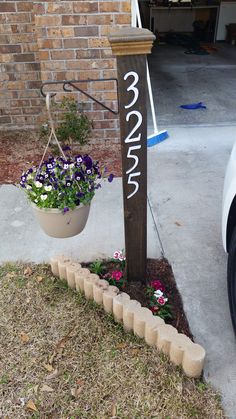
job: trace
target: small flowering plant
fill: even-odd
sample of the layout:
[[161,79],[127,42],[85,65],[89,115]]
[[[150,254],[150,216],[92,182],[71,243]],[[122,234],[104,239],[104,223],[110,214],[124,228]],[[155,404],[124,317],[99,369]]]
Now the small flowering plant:
[[116,250],[113,255],[112,261],[115,263],[118,263],[121,267],[123,271],[125,268],[126,258],[124,252],[124,250]]
[[50,157],[42,163],[40,167],[32,167],[21,175],[20,186],[26,193],[29,200],[40,208],[57,208],[66,213],[69,209],[73,209],[81,204],[88,205],[91,201],[95,194],[96,189],[100,188],[102,178],[107,178],[109,182],[112,182],[114,176],[112,174],[108,175],[105,167],[99,165],[98,161],[93,161],[91,157],[87,155],[78,155],[74,157],[68,156],[66,158],[60,157]]
[[154,315],[157,315],[165,320],[170,319],[172,318],[172,314],[170,305],[169,305],[165,287],[159,280],[153,280],[155,281],[151,281],[147,288],[147,295],[149,299],[149,306]]
[[110,283],[108,284],[116,286],[120,289],[123,289],[125,285],[126,281],[125,268],[125,261],[126,259],[123,250],[118,250],[114,252],[113,257],[111,260],[113,268],[110,272],[106,273],[103,277],[103,279],[105,279]]

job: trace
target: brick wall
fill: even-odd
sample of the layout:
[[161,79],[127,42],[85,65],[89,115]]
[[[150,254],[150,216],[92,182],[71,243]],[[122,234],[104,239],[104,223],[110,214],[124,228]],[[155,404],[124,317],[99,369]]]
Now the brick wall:
[[32,11],[33,1],[21,2],[23,1],[3,1],[0,2],[0,127],[9,127],[30,126],[35,125],[36,118],[40,111],[40,104],[38,88],[40,84],[40,65],[36,61],[37,43],[35,37],[35,31]]
[[[8,0],[0,2],[0,21],[1,25],[0,44],[0,50],[3,60],[0,82],[2,87],[0,126],[10,127],[36,125],[40,121],[41,101],[38,88],[42,80],[57,81],[67,79],[99,79],[116,77],[116,65],[107,40],[107,35],[112,27],[130,25],[130,0],[111,1],[99,0],[87,1],[83,0],[71,1],[42,1],[32,2],[12,1]],[[113,115],[88,99],[83,95],[76,95],[79,102],[83,102],[89,115],[94,122],[93,138],[118,141],[118,120]],[[82,86],[90,93],[110,107],[116,108],[116,99],[115,84],[111,82],[89,82]],[[61,99],[62,94],[57,93],[57,100]]]

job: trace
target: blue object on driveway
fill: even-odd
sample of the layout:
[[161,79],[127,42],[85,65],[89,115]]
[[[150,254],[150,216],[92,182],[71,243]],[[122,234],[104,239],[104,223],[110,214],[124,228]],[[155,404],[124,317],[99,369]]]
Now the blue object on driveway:
[[201,109],[206,109],[206,106],[201,102],[197,103],[182,105],[180,106],[181,108],[190,110]]

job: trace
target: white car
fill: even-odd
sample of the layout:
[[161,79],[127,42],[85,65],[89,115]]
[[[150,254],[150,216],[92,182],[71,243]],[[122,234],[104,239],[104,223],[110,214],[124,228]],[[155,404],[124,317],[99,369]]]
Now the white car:
[[222,223],[222,235],[224,248],[228,255],[227,279],[228,285],[228,294],[231,317],[234,330],[236,335],[236,143],[235,143],[231,153],[226,172],[224,184],[223,200]]

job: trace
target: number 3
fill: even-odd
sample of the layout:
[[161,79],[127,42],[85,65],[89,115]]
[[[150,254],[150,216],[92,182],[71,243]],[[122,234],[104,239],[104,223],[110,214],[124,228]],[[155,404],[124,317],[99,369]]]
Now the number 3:
[[125,108],[125,109],[129,109],[131,107],[135,104],[138,98],[139,94],[139,92],[137,88],[135,87],[139,80],[139,77],[137,73],[133,71],[131,71],[126,74],[125,73],[124,80],[126,81],[128,77],[132,76],[134,77],[134,81],[133,82],[127,89],[127,91],[133,91],[134,95],[134,97],[130,104],[126,105]]

